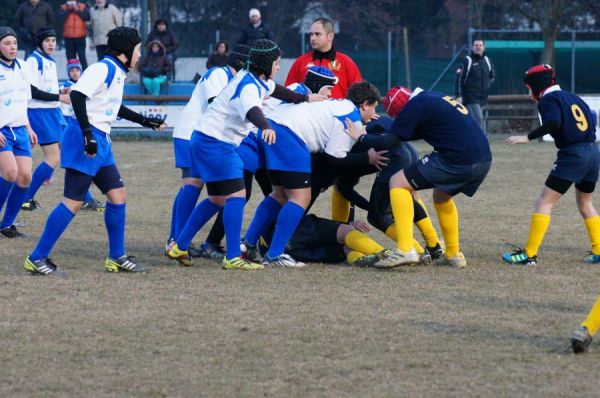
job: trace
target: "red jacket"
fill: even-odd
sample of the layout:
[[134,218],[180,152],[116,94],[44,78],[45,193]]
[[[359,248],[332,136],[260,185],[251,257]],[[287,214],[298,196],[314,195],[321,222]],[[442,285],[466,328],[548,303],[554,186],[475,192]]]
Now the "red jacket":
[[329,68],[339,80],[332,90],[331,97],[337,99],[342,99],[346,97],[348,89],[352,84],[363,80],[360,72],[357,66],[351,58],[344,54],[336,51],[334,60],[326,59],[313,59],[313,50],[300,56],[293,64],[286,79],[285,84],[287,86],[293,83],[299,83],[304,82],[307,69],[312,66],[323,66]]
[[86,21],[90,20],[89,10],[84,3],[76,2],[77,9],[75,10],[68,8],[66,4],[61,5],[59,12],[59,16],[64,19],[63,28],[63,38],[85,38],[87,35],[87,26]]

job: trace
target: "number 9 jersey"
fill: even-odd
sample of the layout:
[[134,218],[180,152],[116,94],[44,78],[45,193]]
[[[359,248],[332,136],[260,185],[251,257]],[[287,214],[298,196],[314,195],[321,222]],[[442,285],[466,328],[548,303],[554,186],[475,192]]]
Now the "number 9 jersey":
[[561,124],[561,128],[556,132],[551,134],[555,142],[556,147],[560,149],[574,144],[594,142],[596,138],[595,130],[596,130],[595,124],[589,107],[581,98],[574,94],[566,91],[562,91],[557,84],[548,88],[544,93],[538,104],[538,109],[542,119],[542,124],[552,121],[557,121]]

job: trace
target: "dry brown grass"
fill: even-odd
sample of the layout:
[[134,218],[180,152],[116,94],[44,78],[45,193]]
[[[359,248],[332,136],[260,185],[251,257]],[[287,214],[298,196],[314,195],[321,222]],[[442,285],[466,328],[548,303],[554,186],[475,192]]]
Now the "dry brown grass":
[[[169,142],[116,142],[115,150],[129,193],[127,237],[128,252],[153,268],[145,275],[106,274],[102,269],[107,243],[101,214],[79,214],[54,250],[53,257],[69,274],[68,279],[31,277],[22,268],[23,259],[33,247],[49,212],[61,197],[63,172],[57,173],[55,184],[39,192],[43,210],[19,215],[29,239],[0,240],[0,325],[0,396],[378,396],[598,396],[598,353],[575,357],[567,353],[569,335],[584,316],[598,292],[600,269],[580,263],[589,244],[570,191],[556,210],[536,268],[523,269],[502,264],[499,257],[506,242],[525,243],[531,209],[554,158],[554,147],[544,143],[509,149],[493,136],[494,167],[480,192],[472,199],[458,197],[462,246],[470,265],[464,270],[415,267],[386,272],[316,264],[304,270],[267,270],[260,272],[226,272],[213,263],[197,260],[190,270],[174,266],[161,254],[168,229],[170,207],[178,182]],[[316,207],[320,215],[328,214],[328,193]],[[246,213],[254,209],[260,196],[256,194]],[[374,235],[391,247],[392,243],[380,234]],[[360,188],[368,192],[366,180]]]

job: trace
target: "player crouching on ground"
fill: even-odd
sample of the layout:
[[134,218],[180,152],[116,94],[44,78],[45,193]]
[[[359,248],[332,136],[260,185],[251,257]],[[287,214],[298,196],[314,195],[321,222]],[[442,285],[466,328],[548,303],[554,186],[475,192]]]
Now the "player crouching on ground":
[[126,192],[112,153],[110,134],[111,124],[118,116],[155,130],[162,130],[166,126],[161,119],[144,117],[122,105],[123,89],[128,70],[135,67],[140,57],[140,45],[141,39],[137,30],[129,27],[118,27],[107,33],[109,52],[102,60],[88,67],[79,80],[72,88],[70,96],[78,124],[70,124],[61,137],[62,150],[61,165],[65,169],[64,199],[49,215],[45,228],[36,247],[25,261],[24,268],[34,274],[51,275],[64,275],[48,257],[53,247],[83,204],[88,190],[92,182],[107,196],[105,218],[109,247],[109,254],[105,261],[106,270],[112,272],[126,271],[131,272],[142,272],[146,269],[133,261],[131,257],[126,255],[124,239],[126,211]]
[[595,125],[588,105],[580,98],[574,94],[563,90],[557,85],[554,71],[550,65],[537,65],[527,71],[523,81],[529,89],[531,97],[538,102],[538,108],[542,121],[542,125],[527,135],[509,137],[506,141],[507,145],[522,144],[548,134],[552,136],[558,149],[557,158],[536,203],[535,211],[532,216],[528,240],[524,249],[518,249],[510,253],[504,253],[502,257],[504,261],[515,264],[532,265],[538,264],[537,253],[549,225],[551,212],[555,205],[571,186],[575,184],[577,206],[586,226],[591,243],[592,251],[583,261],[587,263],[600,263],[600,219],[592,203],[592,194],[599,176],[600,154],[595,143]]
[[364,131],[357,129],[353,123],[347,120],[347,132],[353,139],[378,149],[391,149],[403,141],[423,139],[434,148],[434,152],[425,156],[415,164],[394,174],[390,180],[390,200],[395,222],[397,238],[397,246],[389,257],[378,262],[376,266],[384,268],[391,268],[405,264],[413,264],[419,262],[419,256],[414,247],[413,229],[414,209],[412,192],[432,188],[434,205],[437,213],[446,247],[445,253],[435,264],[440,265],[447,265],[461,268],[466,266],[466,261],[459,247],[459,233],[458,212],[452,197],[460,192],[472,197],[485,178],[491,166],[492,157],[488,141],[483,132],[468,113],[467,109],[451,97],[440,93],[426,92],[418,88],[413,92],[404,88],[405,95],[396,95],[399,111],[387,133],[379,136],[366,135]]
[[[312,214],[308,214],[303,217],[285,248],[285,253],[302,262],[325,263],[341,263],[345,261],[349,266],[368,267],[372,266],[389,252],[367,235],[371,228],[364,222],[358,221],[348,224],[318,217]],[[268,232],[262,236],[258,244],[258,250],[261,255],[265,255],[273,235],[274,227],[271,227]]]

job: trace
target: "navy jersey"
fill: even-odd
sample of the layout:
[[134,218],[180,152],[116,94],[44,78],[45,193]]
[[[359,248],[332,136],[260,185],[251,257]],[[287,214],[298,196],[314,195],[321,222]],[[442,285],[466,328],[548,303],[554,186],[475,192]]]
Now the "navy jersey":
[[561,126],[560,130],[552,135],[557,148],[562,148],[574,144],[591,142],[595,142],[595,124],[588,105],[580,98],[576,95],[566,91],[556,90],[544,94],[538,105],[538,109],[542,119],[543,124],[549,121],[556,121],[560,122]]
[[427,92],[421,92],[411,98],[394,120],[388,132],[397,136],[404,141],[423,139],[447,162],[458,165],[470,165],[478,163],[491,161],[492,157],[488,141],[482,130],[468,113],[467,108],[451,97],[441,93]]

